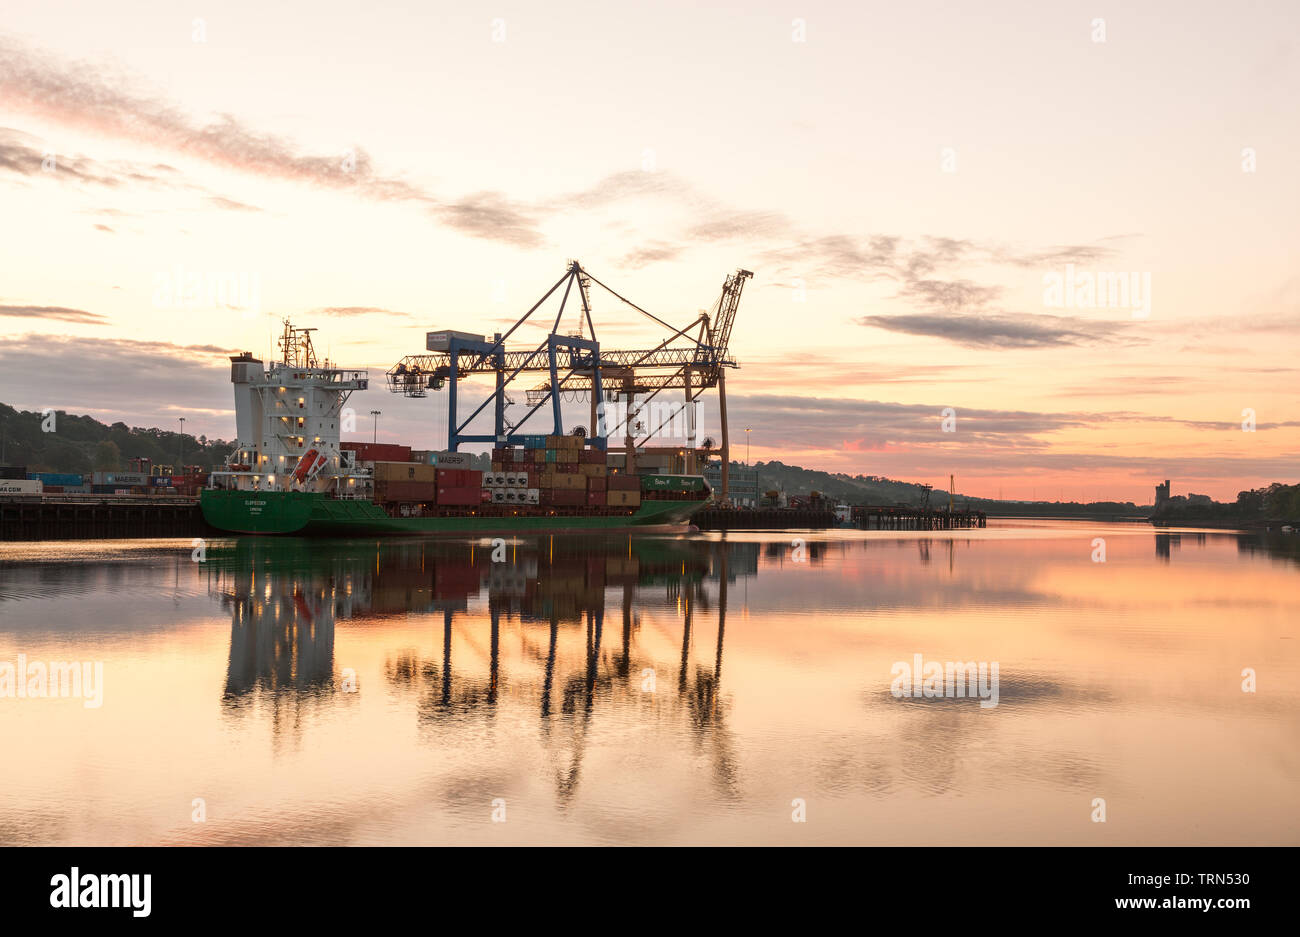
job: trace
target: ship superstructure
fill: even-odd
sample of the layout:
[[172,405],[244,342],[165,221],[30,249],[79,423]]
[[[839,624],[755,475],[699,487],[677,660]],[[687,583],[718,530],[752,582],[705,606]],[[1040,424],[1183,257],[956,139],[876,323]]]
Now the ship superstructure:
[[368,388],[367,370],[343,370],[327,360],[319,360],[313,347],[310,328],[294,328],[287,318],[279,343],[283,360],[266,365],[247,351],[230,359],[235,402],[237,443],[223,470],[212,473],[213,488],[244,491],[326,493],[338,498],[368,498],[373,494],[371,472],[359,470],[353,452],[341,449],[340,442],[345,405],[352,392]]

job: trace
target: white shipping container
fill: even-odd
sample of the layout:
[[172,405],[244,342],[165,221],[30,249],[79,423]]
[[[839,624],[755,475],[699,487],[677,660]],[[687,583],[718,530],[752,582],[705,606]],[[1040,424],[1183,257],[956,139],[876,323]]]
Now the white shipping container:
[[524,493],[526,503],[533,504],[539,504],[539,489],[535,488],[527,488]]
[[0,496],[14,496],[41,495],[43,491],[43,483],[37,478],[36,480],[0,480]]

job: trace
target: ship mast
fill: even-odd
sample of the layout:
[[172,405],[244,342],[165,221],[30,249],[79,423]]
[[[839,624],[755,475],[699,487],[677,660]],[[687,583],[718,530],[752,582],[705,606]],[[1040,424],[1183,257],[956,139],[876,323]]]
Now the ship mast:
[[293,328],[290,319],[286,317],[283,321],[284,331],[279,343],[285,364],[290,367],[317,368],[318,364],[310,335],[316,328]]

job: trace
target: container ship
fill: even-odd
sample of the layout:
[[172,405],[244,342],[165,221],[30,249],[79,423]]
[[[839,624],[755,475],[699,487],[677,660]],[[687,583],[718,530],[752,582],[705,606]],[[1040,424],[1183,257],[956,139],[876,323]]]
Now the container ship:
[[331,536],[595,532],[600,531],[659,532],[688,530],[690,517],[711,500],[711,488],[701,475],[639,474],[609,466],[603,440],[577,435],[528,435],[512,437],[521,444],[494,448],[488,471],[471,468],[468,454],[456,452],[415,453],[410,447],[341,442],[346,401],[353,392],[368,388],[368,372],[342,369],[315,357],[309,329],[294,329],[287,321],[280,344],[284,360],[265,364],[248,352],[230,358],[238,442],[222,469],[214,472],[199,497],[203,517],[214,528],[237,534]]

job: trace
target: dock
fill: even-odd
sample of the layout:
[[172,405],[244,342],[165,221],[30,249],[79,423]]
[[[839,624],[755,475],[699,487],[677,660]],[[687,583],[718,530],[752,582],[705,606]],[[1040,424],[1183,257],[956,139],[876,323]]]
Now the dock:
[[772,529],[826,529],[836,526],[834,511],[827,510],[772,508],[744,509],[726,508],[706,508],[693,515],[691,522],[701,530]]
[[856,506],[851,509],[851,527],[864,530],[942,530],[984,528],[988,525],[985,512],[968,510],[936,511],[921,508]]
[[69,495],[45,495],[41,496],[0,498],[0,541],[19,541],[198,537],[211,536],[214,532],[203,519],[197,499],[181,496],[122,495],[117,496]]

